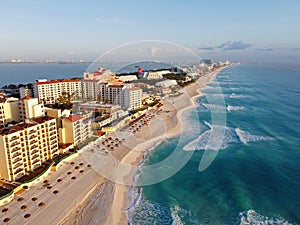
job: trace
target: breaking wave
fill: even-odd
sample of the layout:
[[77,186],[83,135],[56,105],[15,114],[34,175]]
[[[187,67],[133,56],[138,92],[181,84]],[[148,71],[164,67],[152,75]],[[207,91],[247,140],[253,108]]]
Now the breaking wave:
[[243,110],[245,108],[241,106],[234,106],[228,105],[226,108],[228,112],[235,111]]
[[281,217],[275,218],[265,216],[258,213],[254,210],[249,210],[247,211],[246,211],[239,213],[239,217],[240,225],[294,225],[296,224],[292,223]]
[[[249,142],[264,141],[271,141],[276,140],[272,137],[266,136],[253,135],[248,132],[242,130],[238,128],[233,128],[222,126],[216,125],[212,125],[205,121],[205,124],[209,129],[205,131],[196,139],[185,145],[183,149],[188,151],[201,150],[219,150],[226,149],[230,143],[236,143],[241,142],[245,144]],[[224,140],[220,145],[220,140]],[[223,131],[224,132],[220,132],[220,130]],[[224,133],[224,138],[223,136]]]

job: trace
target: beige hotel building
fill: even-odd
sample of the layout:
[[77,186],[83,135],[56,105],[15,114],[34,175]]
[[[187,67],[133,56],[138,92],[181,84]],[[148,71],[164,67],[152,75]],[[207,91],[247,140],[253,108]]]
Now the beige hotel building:
[[15,125],[0,129],[0,177],[10,181],[13,181],[23,176],[28,172],[38,168],[41,164],[47,160],[52,159],[59,154],[58,145],[58,137],[56,125],[56,119],[48,116],[41,116]]

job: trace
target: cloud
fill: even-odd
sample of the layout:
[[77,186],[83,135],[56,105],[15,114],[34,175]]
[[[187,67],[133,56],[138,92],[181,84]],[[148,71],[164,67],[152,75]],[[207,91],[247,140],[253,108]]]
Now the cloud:
[[273,51],[276,49],[272,48],[259,48],[261,49],[256,49],[256,50],[260,51],[271,52],[269,51]]
[[216,46],[206,46],[200,47],[197,49],[207,51],[219,50],[223,51],[234,50],[242,50],[248,48],[252,46],[252,44],[241,42],[243,41],[228,41]]
[[205,47],[199,47],[198,49],[200,50],[211,51],[215,49],[214,47],[207,47],[203,46]]
[[242,50],[248,48],[252,46],[252,44],[245,43],[241,41],[230,41],[226,42],[216,47],[218,48],[222,50],[222,51],[235,50]]
[[131,21],[125,18],[114,17],[110,17],[104,18],[97,17],[96,19],[95,17],[95,21],[99,24],[106,25],[133,25],[135,24]]

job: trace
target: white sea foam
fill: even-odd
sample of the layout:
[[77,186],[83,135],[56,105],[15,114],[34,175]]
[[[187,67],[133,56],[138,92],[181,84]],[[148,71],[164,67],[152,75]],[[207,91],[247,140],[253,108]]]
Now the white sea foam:
[[201,104],[204,108],[205,106],[205,109],[209,109],[211,111],[221,113],[225,113],[225,106],[220,105],[216,105],[212,104],[203,103]]
[[239,213],[240,225],[292,225],[294,224],[281,217],[272,218],[262,215],[251,209],[251,210],[246,211]]
[[236,134],[241,142],[245,143],[245,144],[249,142],[264,141],[271,141],[275,140],[274,138],[266,136],[263,136],[253,135],[248,132],[242,130],[238,128],[236,129],[235,130]]
[[228,112],[235,111],[243,110],[245,108],[241,106],[233,106],[229,105],[228,104],[227,109]]
[[229,97],[233,99],[238,98],[244,98],[247,96],[241,95],[237,95],[234,93],[232,93]]
[[272,141],[276,139],[268,136],[253,135],[248,132],[242,130],[238,128],[237,129],[218,125],[213,125],[205,121],[204,123],[209,129],[205,131],[197,138],[186,145],[182,148],[187,151],[202,150],[219,150],[226,149],[230,143],[235,143],[240,142],[244,143],[260,141]]
[[179,215],[181,213],[182,213],[183,210],[177,205],[175,205],[175,206],[171,208],[171,215],[173,222],[172,220],[172,225],[182,225],[184,224],[181,219]]

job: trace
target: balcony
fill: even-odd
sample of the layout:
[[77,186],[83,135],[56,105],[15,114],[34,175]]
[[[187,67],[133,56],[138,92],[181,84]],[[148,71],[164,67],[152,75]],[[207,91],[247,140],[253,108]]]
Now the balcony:
[[14,147],[10,152],[12,154],[20,150],[22,148],[18,147]]
[[[24,165],[21,163],[19,163],[15,165],[14,168],[14,169],[18,169],[20,167]],[[23,169],[22,167],[21,169]]]
[[32,155],[34,156],[30,159],[34,160],[41,157],[40,156],[39,154],[34,154],[36,155]]
[[40,163],[40,159],[37,159],[33,161],[32,164],[33,165],[37,163]]
[[31,134],[36,133],[36,130],[30,130],[28,134]]
[[33,150],[37,148],[38,146],[39,145],[35,144],[31,146],[30,149],[31,150]]
[[20,138],[18,136],[14,136],[9,140],[11,141],[18,140]]
[[18,168],[20,169],[16,170],[14,174],[16,175],[21,172],[23,172],[23,168]]
[[53,131],[48,134],[51,136],[58,134],[54,131]]
[[37,149],[33,151],[32,150],[31,155],[33,155],[37,153],[39,153],[39,149]]
[[14,164],[19,162],[22,161],[22,157],[20,157],[16,158],[13,162]]
[[33,135],[29,136],[29,139],[33,139],[37,137],[37,135]]
[[52,122],[48,125],[51,126],[55,126],[57,124],[54,122]]
[[15,158],[23,154],[16,152],[18,153],[13,154],[12,157],[13,158]]
[[14,141],[10,146],[11,148],[15,146],[20,144],[20,142],[18,141]]
[[53,137],[52,138],[51,136],[50,141],[55,140],[57,140],[57,137],[55,136]]
[[49,130],[49,132],[57,129],[55,128],[57,127],[51,127]]

